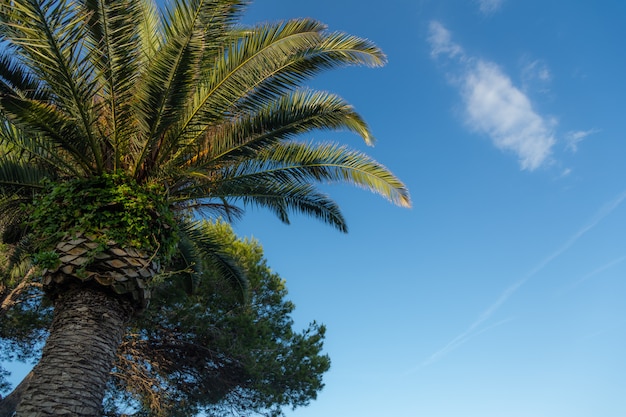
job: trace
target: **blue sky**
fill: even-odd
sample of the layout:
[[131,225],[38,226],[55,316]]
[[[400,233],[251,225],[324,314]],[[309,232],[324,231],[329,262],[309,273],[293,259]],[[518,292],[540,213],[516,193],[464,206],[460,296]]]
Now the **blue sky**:
[[334,186],[328,189],[344,209],[351,231],[345,236],[304,217],[285,227],[267,213],[254,212],[235,226],[239,234],[256,236],[264,246],[270,265],[286,279],[300,325],[315,319],[328,325],[326,349],[334,361],[323,391],[311,406],[288,413],[292,417],[327,416],[356,417],[392,416],[465,417],[616,417],[626,415],[626,151],[624,106],[626,62],[622,40],[626,39],[626,3],[617,0],[593,1],[478,0],[454,1],[391,0],[384,3],[353,0],[315,1],[257,0],[248,13],[249,22],[311,16],[328,24],[330,30],[341,30],[373,40],[386,52],[389,62],[383,69],[351,68],[330,72],[315,80],[314,86],[340,93],[367,119],[378,141],[374,148],[366,148],[352,135],[320,133],[312,139],[337,140],[366,151],[401,177],[411,189],[414,207],[405,211],[361,190]]
[[334,361],[323,391],[309,407],[286,412],[291,417],[415,417],[623,417],[626,413],[626,123],[624,112],[626,61],[626,3],[621,0],[589,1],[539,0],[390,0],[384,3],[359,0],[257,0],[246,15],[249,22],[313,16],[331,28],[374,40],[387,54],[389,62],[384,68],[350,68],[329,72],[314,80],[313,86],[336,92],[353,104],[369,123],[379,142],[370,149],[351,134],[319,132],[312,139],[339,141],[365,151],[394,171],[410,187],[414,208],[401,209],[372,194],[340,185],[327,189],[343,207],[351,231],[346,236],[312,220],[297,216],[287,227],[267,213],[254,211],[234,226],[241,236],[255,236],[263,245],[270,266],[287,280],[298,326],[316,320],[328,326],[326,350]]

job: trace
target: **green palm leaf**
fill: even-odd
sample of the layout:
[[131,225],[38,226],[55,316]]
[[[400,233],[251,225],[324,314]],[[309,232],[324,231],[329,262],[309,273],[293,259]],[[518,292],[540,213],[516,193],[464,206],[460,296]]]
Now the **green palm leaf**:
[[26,189],[31,194],[43,190],[43,180],[50,178],[50,172],[39,169],[35,166],[15,159],[8,156],[0,156],[0,187],[7,192],[19,192]]
[[228,251],[233,242],[225,239],[223,235],[213,228],[204,226],[201,221],[181,221],[179,229],[183,246],[186,264],[193,269],[196,274],[195,280],[199,278],[207,263],[240,294],[242,300],[246,299],[247,289],[247,282],[246,273]]
[[[84,16],[76,10],[74,3],[67,0],[45,0],[40,2],[21,1],[13,2],[0,8],[0,32],[11,44],[13,50],[24,65],[31,69],[37,78],[44,82],[54,97],[55,107],[66,114],[66,118],[74,120],[75,128],[81,135],[94,160],[96,172],[102,172],[102,162],[97,141],[92,131],[94,116],[90,109],[95,87],[91,70],[86,59],[83,41],[85,33]],[[3,95],[0,105],[5,106]]]
[[316,21],[301,19],[261,27],[250,30],[246,37],[233,42],[227,50],[216,62],[210,78],[201,84],[194,96],[181,125],[177,129],[170,140],[173,148],[182,143],[189,143],[195,140],[205,132],[207,126],[211,126],[226,115],[247,112],[265,106],[267,102],[288,93],[305,80],[325,69],[335,66],[350,64],[381,64],[385,61],[382,52],[370,43],[347,35],[342,38],[337,34],[332,34],[326,39],[324,32],[325,26]]
[[[74,122],[75,120],[54,106],[38,100],[24,99],[13,96],[0,96],[0,105],[4,112],[4,116],[13,120],[17,126],[31,134],[40,135],[46,138],[50,149],[56,148],[59,152],[63,152],[66,160],[71,165],[80,167],[81,171],[86,174],[97,170],[93,163],[91,146],[84,139],[79,129]],[[26,137],[25,142],[30,140]]]
[[274,213],[283,223],[290,224],[290,214],[295,213],[303,214],[317,219],[338,229],[343,232],[347,232],[347,225],[344,217],[338,205],[327,195],[318,191],[312,184],[300,183],[293,181],[279,181],[286,177],[260,175],[256,176],[251,176],[232,177],[215,183],[212,194],[216,196],[224,196],[223,198],[241,202],[248,206],[255,206],[267,209]]
[[367,144],[373,144],[374,139],[366,123],[354,109],[341,98],[330,93],[305,90],[296,90],[268,103],[253,114],[240,117],[223,124],[204,139],[182,148],[170,161],[169,166],[187,165],[198,168],[202,167],[207,168],[213,165],[222,165],[228,161],[252,157],[259,151],[278,142],[290,139],[317,129],[324,130],[346,130],[354,132],[363,138]]
[[3,53],[0,56],[0,94],[5,95],[13,95],[37,99],[46,99],[41,90],[42,86],[25,67],[14,61],[11,55]]
[[[230,21],[236,16],[242,2],[231,0],[195,0],[187,2],[176,1],[168,11],[163,44],[150,62],[145,73],[144,83],[138,92],[140,121],[146,140],[137,143],[138,150],[134,168],[135,176],[144,177],[146,172],[158,165],[156,161],[171,148],[168,144],[163,142],[164,133],[172,126],[179,123],[181,110],[189,100],[202,70],[200,65],[212,48],[223,45],[217,41],[224,38]],[[208,35],[213,35],[208,49],[206,40]]]
[[286,175],[291,180],[298,180],[303,181],[312,180],[324,182],[338,182],[352,184],[380,194],[395,204],[405,207],[410,207],[410,198],[407,188],[385,167],[361,152],[354,151],[342,146],[331,144],[312,146],[308,144],[294,143],[288,143],[283,145],[279,145],[260,154],[258,158],[259,165],[251,169],[255,172],[262,172],[265,167],[277,175]]
[[84,6],[90,35],[87,39],[86,46],[100,76],[101,106],[98,111],[101,115],[99,126],[100,136],[107,139],[101,142],[104,149],[104,158],[111,166],[112,171],[122,169],[122,155],[128,154],[130,140],[134,129],[134,87],[137,77],[141,54],[139,49],[142,45],[134,41],[139,37],[137,21],[143,17],[138,2],[126,0],[89,0],[84,2]]

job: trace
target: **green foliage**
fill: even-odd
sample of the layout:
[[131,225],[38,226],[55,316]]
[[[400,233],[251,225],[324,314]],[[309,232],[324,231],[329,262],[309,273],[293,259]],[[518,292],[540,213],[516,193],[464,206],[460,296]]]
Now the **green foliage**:
[[[330,360],[322,351],[325,327],[314,322],[301,331],[295,331],[291,314],[296,306],[287,299],[285,281],[268,267],[261,247],[256,241],[236,239],[229,225],[219,222],[203,224],[202,228],[232,241],[228,251],[245,267],[249,281],[247,303],[242,304],[237,290],[223,281],[215,269],[204,268],[203,278],[190,289],[184,275],[175,275],[154,290],[152,307],[135,324],[124,342],[114,375],[110,397],[120,405],[138,404],[146,411],[169,417],[195,415],[203,411],[209,415],[262,413],[279,416],[282,406],[298,407],[308,404],[323,386],[322,375],[329,369]],[[131,393],[130,401],[120,403],[121,392]],[[124,352],[139,352],[130,362]],[[109,415],[117,415],[112,408]]]
[[[45,192],[40,194],[33,202],[28,224],[35,236],[36,246],[43,249],[50,248],[64,238],[70,238],[78,233],[95,236],[95,240],[105,243],[110,240],[151,253],[158,252],[159,256],[166,260],[171,256],[175,248],[177,240],[174,215],[169,206],[164,188],[153,184],[141,185],[121,174],[104,174],[100,176],[48,184]],[[38,254],[39,263],[53,261],[45,251]]]
[[[15,275],[16,271],[10,270],[11,263],[10,259],[15,249],[9,245],[0,244],[0,302],[2,306],[0,310],[0,361],[22,361],[31,360],[38,357],[41,345],[45,338],[47,329],[51,321],[51,307],[45,303],[38,285],[24,285],[22,290],[14,292],[17,286],[27,278]],[[9,374],[0,368],[0,394],[9,388],[6,378]],[[27,280],[25,284],[31,284]]]
[[52,309],[42,296],[41,291],[34,287],[30,287],[22,293],[19,302],[8,311],[3,314],[0,321],[0,361],[26,361],[39,357],[41,347],[47,335],[47,329],[52,319]]
[[54,269],[58,267],[60,263],[60,259],[59,254],[53,251],[40,251],[34,255],[33,259],[33,263],[44,269]]

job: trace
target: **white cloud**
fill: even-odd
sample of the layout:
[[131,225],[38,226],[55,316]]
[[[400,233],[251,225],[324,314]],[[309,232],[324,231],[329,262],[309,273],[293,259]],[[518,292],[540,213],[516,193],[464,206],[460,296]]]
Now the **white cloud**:
[[578,149],[578,144],[586,138],[591,135],[600,132],[597,128],[584,131],[572,131],[567,133],[565,137],[567,144],[567,149],[575,153]]
[[457,57],[461,58],[464,56],[463,49],[457,44],[453,42],[449,31],[440,23],[436,21],[432,21],[429,26],[429,35],[428,39],[431,45],[431,55],[436,58],[441,54],[444,54],[451,58]]
[[530,101],[495,64],[480,60],[465,73],[462,95],[465,102],[468,123],[474,130],[488,135],[496,147],[502,150],[514,152],[518,156],[522,169],[534,170],[539,167],[547,160],[556,141],[551,127],[553,123],[545,119],[534,111]]
[[504,2],[504,0],[478,0],[479,7],[481,12],[484,14],[490,14],[494,13],[499,10]]
[[[450,32],[440,23],[435,21],[430,23],[430,33],[431,55],[436,58],[443,54],[457,61],[459,74],[451,78],[458,80],[453,83],[459,87],[463,99],[467,123],[472,130],[487,135],[498,149],[515,153],[518,157],[522,169],[533,171],[548,161],[552,148],[556,142],[553,131],[554,121],[538,114],[534,109],[530,100],[495,63],[466,56],[462,47],[453,41]],[[543,75],[549,77],[549,71]]]

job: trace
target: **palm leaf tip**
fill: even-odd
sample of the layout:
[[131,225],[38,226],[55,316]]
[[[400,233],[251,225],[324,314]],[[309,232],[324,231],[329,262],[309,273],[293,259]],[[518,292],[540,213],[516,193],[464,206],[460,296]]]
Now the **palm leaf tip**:
[[408,188],[396,177],[389,173],[389,176],[380,177],[370,182],[357,184],[382,196],[397,206],[405,208],[411,208],[412,204]]
[[405,186],[401,191],[401,193],[398,199],[395,203],[400,206],[406,208],[411,208],[412,204],[408,190]]

